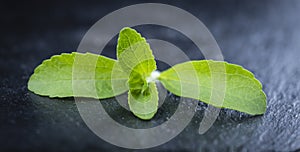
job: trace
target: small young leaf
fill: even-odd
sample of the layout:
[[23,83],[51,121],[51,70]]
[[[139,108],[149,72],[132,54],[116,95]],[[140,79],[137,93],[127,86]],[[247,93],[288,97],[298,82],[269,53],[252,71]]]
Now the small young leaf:
[[143,120],[149,120],[153,118],[157,111],[147,114],[140,114],[134,113],[134,115]]
[[152,72],[156,70],[156,63],[152,54],[152,50],[151,50],[149,45],[146,41],[146,39],[141,36],[138,32],[133,29],[129,28],[123,28],[120,32],[118,42],[117,51],[118,61],[124,72],[128,74],[128,79],[129,92],[128,101],[130,109],[136,116],[142,119],[151,119],[157,111],[158,99],[158,95],[156,87],[154,83],[147,82],[147,78],[151,75]]
[[[64,53],[60,55],[56,55],[45,61],[35,69],[34,74],[30,78],[28,84],[28,89],[32,91],[37,94],[52,97],[70,97],[74,96],[79,97],[106,98],[113,97],[122,93],[128,90],[128,86],[126,84],[127,80],[127,76],[122,71],[115,60],[106,57],[93,54],[89,53],[83,54],[74,52],[70,54]],[[76,87],[76,92],[74,92],[73,88],[75,85],[80,87]],[[75,56],[77,62],[75,62]],[[95,60],[95,63],[91,62]]]
[[156,70],[156,63],[150,47],[145,38],[141,37],[141,35],[133,29],[126,27],[128,28],[123,28],[120,32],[119,36],[117,49],[118,55],[118,59],[121,66],[124,71],[125,72],[129,73],[129,74],[134,71],[142,76],[142,78],[146,79],[146,77],[150,76],[151,72],[155,70]]
[[133,112],[133,114],[142,119],[143,119],[147,120],[152,118],[157,111],[158,105],[158,93],[155,82],[151,82],[150,84],[149,82],[149,86],[147,91],[150,93],[146,94],[143,94],[139,93],[139,94],[129,91],[128,96],[128,101],[131,112]]
[[[159,79],[167,90],[168,90],[176,95],[186,97],[197,99],[217,107],[221,107],[236,110],[250,114],[254,115],[257,114],[263,114],[266,110],[266,96],[262,90],[262,86],[260,82],[256,79],[252,73],[244,69],[240,66],[224,62],[207,60],[203,60],[201,61],[192,61],[178,64],[171,68],[161,73]],[[212,100],[212,93],[216,91],[216,95],[222,97],[222,93],[225,94],[224,98],[219,100],[224,100],[220,105],[220,101]],[[220,86],[220,83],[214,83],[214,81],[219,81],[222,80],[224,84],[224,90],[223,92]]]

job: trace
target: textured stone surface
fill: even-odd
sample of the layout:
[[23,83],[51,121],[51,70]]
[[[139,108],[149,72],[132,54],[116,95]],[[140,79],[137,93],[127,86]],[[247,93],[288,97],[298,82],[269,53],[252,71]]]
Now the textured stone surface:
[[[270,1],[223,1],[186,2],[182,1],[171,2],[165,2],[182,8],[197,16],[204,22],[214,35],[222,50],[226,61],[242,65],[253,72],[262,83],[268,98],[268,107],[265,115],[253,117],[231,110],[222,110],[217,120],[209,131],[202,135],[197,134],[199,123],[207,106],[200,102],[195,116],[184,131],[168,143],[146,150],[153,151],[214,151],[219,150],[232,151],[264,151],[268,150],[289,151],[300,150],[300,84],[299,80],[300,76],[299,62],[300,56],[300,1]],[[29,92],[26,85],[29,77],[35,67],[43,60],[53,55],[76,50],[81,38],[91,25],[107,13],[119,8],[136,2],[124,2],[120,3],[104,2],[99,3],[95,2],[83,3],[53,2],[45,4],[44,2],[29,2],[15,3],[11,2],[0,6],[1,13],[0,62],[0,150],[12,150],[81,151],[85,150],[116,151],[128,151],[128,150],[114,146],[100,139],[89,130],[80,117],[73,99],[51,99],[35,95]],[[129,112],[118,106],[113,98],[102,102],[109,114],[120,123],[135,128],[149,127],[161,124],[169,118],[176,108],[178,101],[177,97],[170,95],[153,120],[146,122],[137,119]],[[155,26],[137,27],[148,38],[161,38],[177,44],[181,48],[193,59],[201,59],[201,55],[193,44],[185,37],[169,29]],[[116,45],[114,38],[107,47],[104,54],[114,57],[113,51]],[[166,68],[161,64],[160,68]]]

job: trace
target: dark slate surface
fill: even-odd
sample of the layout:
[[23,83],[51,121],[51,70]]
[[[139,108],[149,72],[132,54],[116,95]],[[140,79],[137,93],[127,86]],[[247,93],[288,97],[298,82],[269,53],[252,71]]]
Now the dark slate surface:
[[[299,62],[300,54],[300,1],[295,0],[287,1],[274,0],[264,1],[223,1],[204,1],[198,2],[170,1],[163,2],[183,8],[200,18],[212,32],[221,47],[226,61],[239,64],[254,72],[263,85],[268,98],[268,107],[265,115],[253,117],[231,110],[222,110],[217,120],[211,129],[204,135],[197,134],[199,124],[207,105],[200,103],[195,116],[185,130],[178,136],[169,142],[155,148],[147,149],[149,151],[249,151],[295,151],[300,149],[300,84],[299,80],[300,76]],[[100,139],[89,130],[80,117],[73,99],[51,99],[34,95],[27,90],[26,84],[30,75],[35,67],[43,60],[53,55],[76,50],[80,40],[91,25],[106,14],[114,10],[130,4],[138,3],[137,1],[127,2],[84,2],[80,3],[70,2],[50,2],[34,1],[14,2],[10,1],[0,5],[1,16],[0,57],[0,151],[9,150],[83,151],[112,151],[127,151],[129,150],[114,146]],[[146,122],[138,120],[115,103],[114,98],[103,102],[111,116],[117,118],[120,123],[130,125],[134,127],[157,125],[165,121],[167,116],[171,115],[178,103],[177,97],[171,95],[166,99],[165,103],[152,121]],[[161,38],[174,42],[197,60],[202,58],[194,55],[195,46],[185,38],[171,31],[165,33],[165,28],[146,26],[148,27],[138,27],[147,38]],[[107,46],[107,50],[113,50],[116,44],[114,40]],[[125,117],[117,117],[121,114]]]

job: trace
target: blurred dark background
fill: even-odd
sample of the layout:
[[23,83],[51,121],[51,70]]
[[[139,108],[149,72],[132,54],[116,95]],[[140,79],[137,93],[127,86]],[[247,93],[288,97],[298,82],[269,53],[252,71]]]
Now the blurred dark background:
[[[80,117],[73,99],[51,99],[35,95],[27,90],[27,82],[35,67],[44,60],[56,54],[75,51],[86,31],[97,21],[107,14],[117,9],[130,5],[145,2],[156,2],[174,5],[188,11],[199,18],[208,28],[214,36],[223,52],[225,60],[232,63],[239,64],[252,71],[261,82],[268,97],[268,108],[265,115],[253,117],[231,110],[223,109],[213,127],[204,135],[197,134],[199,123],[207,106],[200,102],[195,116],[188,127],[178,136],[167,143],[157,147],[146,150],[149,151],[287,151],[296,151],[300,149],[300,84],[299,80],[300,76],[299,62],[300,56],[300,0],[230,0],[226,1],[218,0],[185,1],[181,0],[163,1],[76,1],[39,1],[1,1],[0,8],[0,73],[0,151],[117,151],[129,151],[129,150],[117,147],[102,140],[90,131]],[[154,119],[148,122],[137,120],[129,113],[114,103],[114,98],[104,101],[110,114],[124,124],[132,125],[136,127],[146,124],[153,125],[161,123],[173,112],[164,112],[176,109],[177,97],[170,95]],[[184,50],[191,59],[202,59],[201,55],[194,55],[196,48],[189,39],[169,29],[155,26],[141,26],[136,28],[147,38],[160,38],[174,43]],[[116,37],[106,46],[106,50],[114,50],[116,46]],[[114,53],[107,53],[108,56],[114,57]],[[117,116],[122,114],[122,118]]]

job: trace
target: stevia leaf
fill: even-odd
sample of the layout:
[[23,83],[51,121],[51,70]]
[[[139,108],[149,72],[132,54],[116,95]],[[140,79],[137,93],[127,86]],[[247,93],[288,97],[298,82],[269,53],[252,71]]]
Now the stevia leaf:
[[[259,114],[263,114],[266,110],[266,96],[262,90],[262,86],[260,82],[256,79],[252,73],[238,65],[230,64],[225,62],[206,60],[200,61],[192,61],[178,64],[171,68],[161,73],[159,79],[167,90],[179,96],[187,97],[197,99],[217,107],[221,107],[236,110],[250,114],[254,115]],[[222,80],[225,87],[222,90]],[[212,96],[213,93],[215,97]],[[223,101],[223,103],[219,101]]]
[[147,78],[151,75],[152,72],[156,70],[156,63],[152,54],[152,51],[149,45],[146,41],[146,39],[141,36],[138,32],[133,29],[129,28],[123,28],[120,32],[119,36],[117,49],[117,53],[119,64],[122,68],[124,72],[128,74],[129,97],[128,101],[130,109],[136,116],[142,119],[149,119],[153,117],[157,110],[158,100],[158,95],[157,90],[155,84],[147,82]]
[[122,71],[115,60],[102,56],[94,54],[89,53],[83,54],[74,52],[70,54],[64,53],[60,55],[56,55],[45,61],[35,69],[34,74],[30,78],[28,84],[28,89],[32,91],[37,94],[52,97],[71,97],[75,96],[78,97],[107,98],[115,96],[123,93],[128,90],[128,86],[126,85],[127,77]]
[[128,102],[131,112],[133,112],[133,114],[142,119],[143,119],[147,120],[152,118],[157,111],[158,105],[158,93],[155,82],[152,82],[150,83],[148,88],[149,94],[134,93],[130,91],[128,93]]
[[153,118],[157,111],[147,114],[140,114],[134,113],[134,115],[143,120],[149,120]]
[[141,78],[145,79],[150,75],[152,71],[156,70],[156,63],[150,47],[145,38],[144,38],[137,32],[133,29],[126,27],[128,28],[123,28],[120,32],[119,36],[117,49],[119,62],[122,68],[126,73],[131,74],[133,71],[141,76]]

